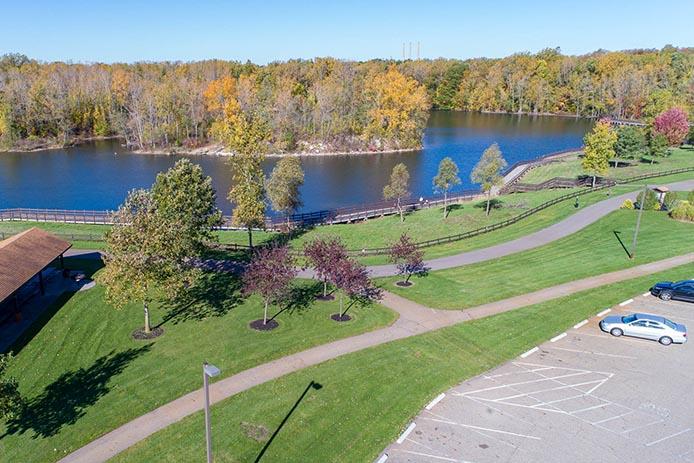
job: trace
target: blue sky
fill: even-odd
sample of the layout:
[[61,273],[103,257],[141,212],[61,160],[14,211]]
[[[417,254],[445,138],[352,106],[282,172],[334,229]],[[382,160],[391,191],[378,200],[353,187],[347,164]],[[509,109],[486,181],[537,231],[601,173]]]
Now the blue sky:
[[600,49],[660,48],[664,45],[694,46],[694,0],[629,1],[593,0],[567,1],[483,1],[346,1],[268,1],[247,2],[212,0],[185,1],[175,0],[110,1],[46,0],[4,0],[0,10],[0,53],[17,52],[42,60],[87,61],[191,60],[217,58],[265,63],[269,61],[326,56],[348,59],[401,58],[403,42],[421,42],[421,57],[433,58],[501,57],[519,51],[537,51],[543,48],[559,46],[565,53],[578,54]]

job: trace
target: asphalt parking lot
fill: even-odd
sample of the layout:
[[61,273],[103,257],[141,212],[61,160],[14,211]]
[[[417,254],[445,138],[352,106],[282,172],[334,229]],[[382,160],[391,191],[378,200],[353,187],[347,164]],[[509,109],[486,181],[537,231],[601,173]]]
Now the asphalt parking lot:
[[[599,330],[598,323],[602,317],[595,316],[518,358],[497,368],[454,387],[428,405],[395,443],[388,447],[380,458],[381,462],[582,462],[647,462],[663,460],[694,463],[694,343],[663,346],[656,342],[624,337],[616,338]],[[664,302],[649,295],[641,295],[624,305],[612,307],[609,314],[644,312],[665,316],[688,327],[690,336],[694,327],[694,304],[674,301]]]

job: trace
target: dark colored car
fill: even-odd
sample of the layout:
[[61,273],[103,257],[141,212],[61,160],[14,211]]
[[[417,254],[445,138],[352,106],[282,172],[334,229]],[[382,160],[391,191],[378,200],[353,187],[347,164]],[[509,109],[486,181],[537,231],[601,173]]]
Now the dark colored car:
[[650,290],[651,294],[663,300],[670,300],[670,299],[690,302],[694,302],[694,280],[683,280],[676,282],[660,282],[655,284]]

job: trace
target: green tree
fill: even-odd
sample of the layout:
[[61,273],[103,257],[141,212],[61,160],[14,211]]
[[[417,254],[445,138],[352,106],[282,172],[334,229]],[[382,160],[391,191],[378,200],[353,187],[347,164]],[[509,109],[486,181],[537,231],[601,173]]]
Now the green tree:
[[106,251],[104,255],[105,268],[95,278],[106,287],[106,300],[119,309],[132,302],[141,302],[144,313],[144,330],[146,334],[151,331],[149,306],[156,294],[164,294],[171,298],[175,297],[186,287],[191,285],[197,275],[196,271],[188,265],[188,259],[196,251],[190,247],[191,240],[185,237],[177,227],[179,223],[168,221],[165,216],[157,213],[156,205],[151,193],[146,190],[133,190],[128,195],[124,203],[113,216],[113,226],[106,232]]
[[400,163],[395,165],[391,173],[390,182],[384,187],[383,192],[384,199],[389,200],[395,199],[401,222],[404,222],[404,213],[401,201],[410,194],[408,190],[410,177],[406,164]]
[[434,178],[433,181],[434,190],[444,194],[444,200],[443,217],[446,218],[447,214],[447,196],[450,189],[455,186],[461,183],[461,180],[458,175],[459,173],[459,169],[455,162],[450,157],[446,157],[440,161],[437,174]]
[[480,160],[473,169],[471,175],[471,180],[473,183],[480,184],[482,191],[487,195],[486,214],[488,216],[490,211],[491,197],[493,188],[502,185],[503,181],[502,171],[507,165],[507,164],[497,143],[494,143],[484,151]]
[[22,399],[18,389],[18,384],[15,378],[7,376],[6,371],[12,359],[12,354],[0,354],[0,418],[6,419],[15,417],[22,407]]
[[265,191],[264,187],[265,177],[262,168],[263,155],[255,154],[238,154],[232,158],[232,179],[233,185],[229,193],[228,198],[234,206],[232,214],[232,223],[236,226],[247,228],[249,240],[249,246],[253,248],[252,233],[253,228],[265,228]]
[[649,155],[651,160],[651,164],[653,164],[656,158],[661,158],[666,157],[669,153],[669,146],[667,138],[663,134],[650,131],[648,139],[648,147]]
[[222,213],[216,206],[216,195],[210,176],[205,176],[200,166],[191,162],[187,159],[181,159],[170,169],[165,172],[158,174],[152,188],[152,199],[156,206],[157,213],[167,222],[175,225],[179,232],[181,239],[187,240],[186,247],[195,251],[196,256],[206,249],[206,242],[213,241],[217,238],[212,229],[221,225],[222,221]]
[[643,131],[639,128],[631,126],[622,126],[617,131],[617,140],[614,146],[615,153],[618,159],[639,159],[643,154],[644,149],[646,145],[646,140]]
[[304,172],[302,168],[300,158],[295,156],[281,158],[275,166],[266,185],[267,195],[275,211],[285,214],[287,219],[287,226],[289,226],[289,221],[290,215],[300,207],[302,203],[299,189],[304,184]]
[[609,167],[609,160],[615,157],[615,152],[614,147],[617,140],[617,134],[611,129],[610,124],[606,121],[599,121],[594,127],[592,132],[586,135],[584,139],[585,148],[582,160],[582,168],[592,176],[592,186],[594,189],[597,175],[603,176],[607,174]]

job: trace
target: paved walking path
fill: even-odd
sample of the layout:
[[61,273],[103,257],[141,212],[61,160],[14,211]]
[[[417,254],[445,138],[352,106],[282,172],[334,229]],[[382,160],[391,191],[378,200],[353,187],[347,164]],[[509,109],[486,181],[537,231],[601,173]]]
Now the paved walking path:
[[[308,367],[360,350],[431,331],[458,323],[490,316],[589,289],[657,272],[681,265],[694,262],[694,253],[689,254],[563,284],[526,294],[460,311],[447,311],[431,309],[388,292],[384,293],[383,304],[399,313],[399,319],[391,326],[322,345],[263,364],[218,381],[211,386],[211,402],[215,403],[256,386]],[[160,430],[202,409],[203,403],[202,391],[198,390],[185,395],[110,432],[63,458],[61,463],[88,463],[103,462]]]

